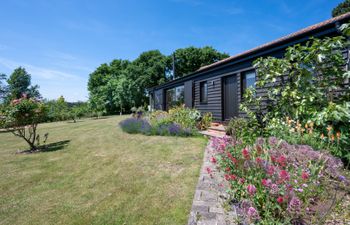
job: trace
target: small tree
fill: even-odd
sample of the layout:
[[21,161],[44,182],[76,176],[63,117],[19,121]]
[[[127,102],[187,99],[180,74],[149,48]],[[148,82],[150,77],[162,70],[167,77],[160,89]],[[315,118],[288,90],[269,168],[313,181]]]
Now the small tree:
[[[46,116],[46,109],[44,104],[34,99],[28,98],[24,94],[24,96],[18,99],[13,100],[10,104],[6,109],[4,113],[3,122],[5,127],[16,136],[21,138],[25,140],[30,147],[30,151],[36,151],[40,145],[40,136],[37,132],[38,123],[43,121]],[[45,143],[48,136],[48,132],[44,136],[44,141]]]

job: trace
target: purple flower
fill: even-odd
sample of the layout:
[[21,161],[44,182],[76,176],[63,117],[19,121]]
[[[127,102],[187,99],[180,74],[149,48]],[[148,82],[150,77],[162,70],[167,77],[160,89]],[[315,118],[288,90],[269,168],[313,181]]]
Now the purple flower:
[[289,203],[287,209],[289,213],[294,214],[299,214],[301,209],[301,203],[300,199],[296,197],[292,197],[292,198]]
[[259,219],[259,214],[257,210],[253,207],[249,207],[247,211],[247,214],[250,219],[255,220]]
[[277,195],[279,191],[279,188],[277,184],[272,184],[270,188],[270,193],[273,195]]

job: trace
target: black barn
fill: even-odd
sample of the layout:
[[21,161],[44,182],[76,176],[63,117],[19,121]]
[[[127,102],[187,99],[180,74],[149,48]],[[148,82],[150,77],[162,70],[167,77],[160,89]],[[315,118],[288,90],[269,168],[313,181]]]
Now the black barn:
[[[228,120],[233,117],[243,116],[244,114],[239,111],[239,105],[244,91],[246,87],[253,85],[258,78],[251,63],[258,58],[270,56],[277,57],[282,57],[287,47],[300,43],[304,43],[307,40],[312,37],[322,38],[328,36],[336,36],[340,34],[339,27],[342,23],[350,21],[350,13],[348,13],[308,27],[286,36],[247,51],[203,67],[196,71],[186,76],[149,89],[151,109],[160,110],[167,110],[175,104],[184,103],[186,107],[194,107],[203,113],[210,112],[213,114],[213,119],[217,121],[223,121]],[[264,89],[257,89],[257,96],[264,94]]]

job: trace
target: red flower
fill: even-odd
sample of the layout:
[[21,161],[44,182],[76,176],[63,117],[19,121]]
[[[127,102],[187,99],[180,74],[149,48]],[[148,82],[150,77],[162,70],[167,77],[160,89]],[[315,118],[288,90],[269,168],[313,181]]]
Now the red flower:
[[307,180],[309,178],[309,174],[307,172],[303,171],[301,176],[303,180]]
[[239,181],[242,185],[245,181],[245,179],[244,178],[240,178]]
[[234,174],[230,175],[229,174],[225,174],[224,176],[227,181],[231,180],[235,180],[237,178]]
[[252,197],[256,192],[256,187],[254,185],[250,184],[247,186],[247,190],[248,192]]
[[284,200],[282,196],[280,196],[277,198],[277,202],[280,204],[282,204]]
[[286,160],[285,156],[281,155],[276,161],[280,164],[279,165],[283,167],[286,166]]
[[279,174],[280,179],[283,180],[289,180],[290,176],[288,172],[285,170],[281,170]]
[[242,156],[243,154],[244,158],[248,160],[250,158],[249,151],[248,152],[247,148],[244,148],[242,151]]
[[263,163],[263,160],[259,157],[257,157],[256,160],[257,163],[259,164]]
[[217,161],[215,157],[211,157],[211,162],[215,164],[216,162],[217,164]]
[[229,172],[231,169],[228,167],[226,167],[225,170],[227,172]]
[[230,178],[231,180],[235,180],[236,178],[236,176],[232,174],[231,176],[230,174]]
[[271,155],[270,157],[272,162],[275,162],[276,161],[276,157],[275,157]]

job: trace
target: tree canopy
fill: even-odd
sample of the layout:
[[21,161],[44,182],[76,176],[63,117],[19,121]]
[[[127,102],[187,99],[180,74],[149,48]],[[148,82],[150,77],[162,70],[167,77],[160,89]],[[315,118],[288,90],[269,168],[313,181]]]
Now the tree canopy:
[[31,86],[31,76],[24,68],[20,67],[16,68],[7,81],[8,85],[9,96],[9,100],[16,99],[20,98],[23,94],[27,95],[30,98],[41,98],[41,96],[38,90],[39,86],[37,85]]
[[350,0],[346,0],[343,2],[338,4],[332,11],[332,16],[334,17],[344,14],[348,12],[350,12]]
[[173,54],[175,55],[176,78],[184,76],[199,69],[202,66],[207,65],[229,56],[227,54],[219,52],[211,47],[206,47],[200,48],[190,47],[177,50],[168,56],[164,55],[158,50],[152,50],[141,53],[135,60],[131,61],[119,59],[115,59],[110,63],[101,64],[95,71],[90,74],[88,84],[89,98],[91,107],[96,113],[113,114],[121,112],[129,111],[132,106],[145,106],[148,102],[146,89],[163,83],[173,78],[172,67]]
[[201,67],[214,63],[225,58],[229,57],[229,55],[225,53],[221,53],[216,50],[212,47],[206,46],[202,48],[198,48],[191,46],[192,47],[178,49],[173,53],[175,56],[175,76],[176,78],[185,76],[197,70]]

